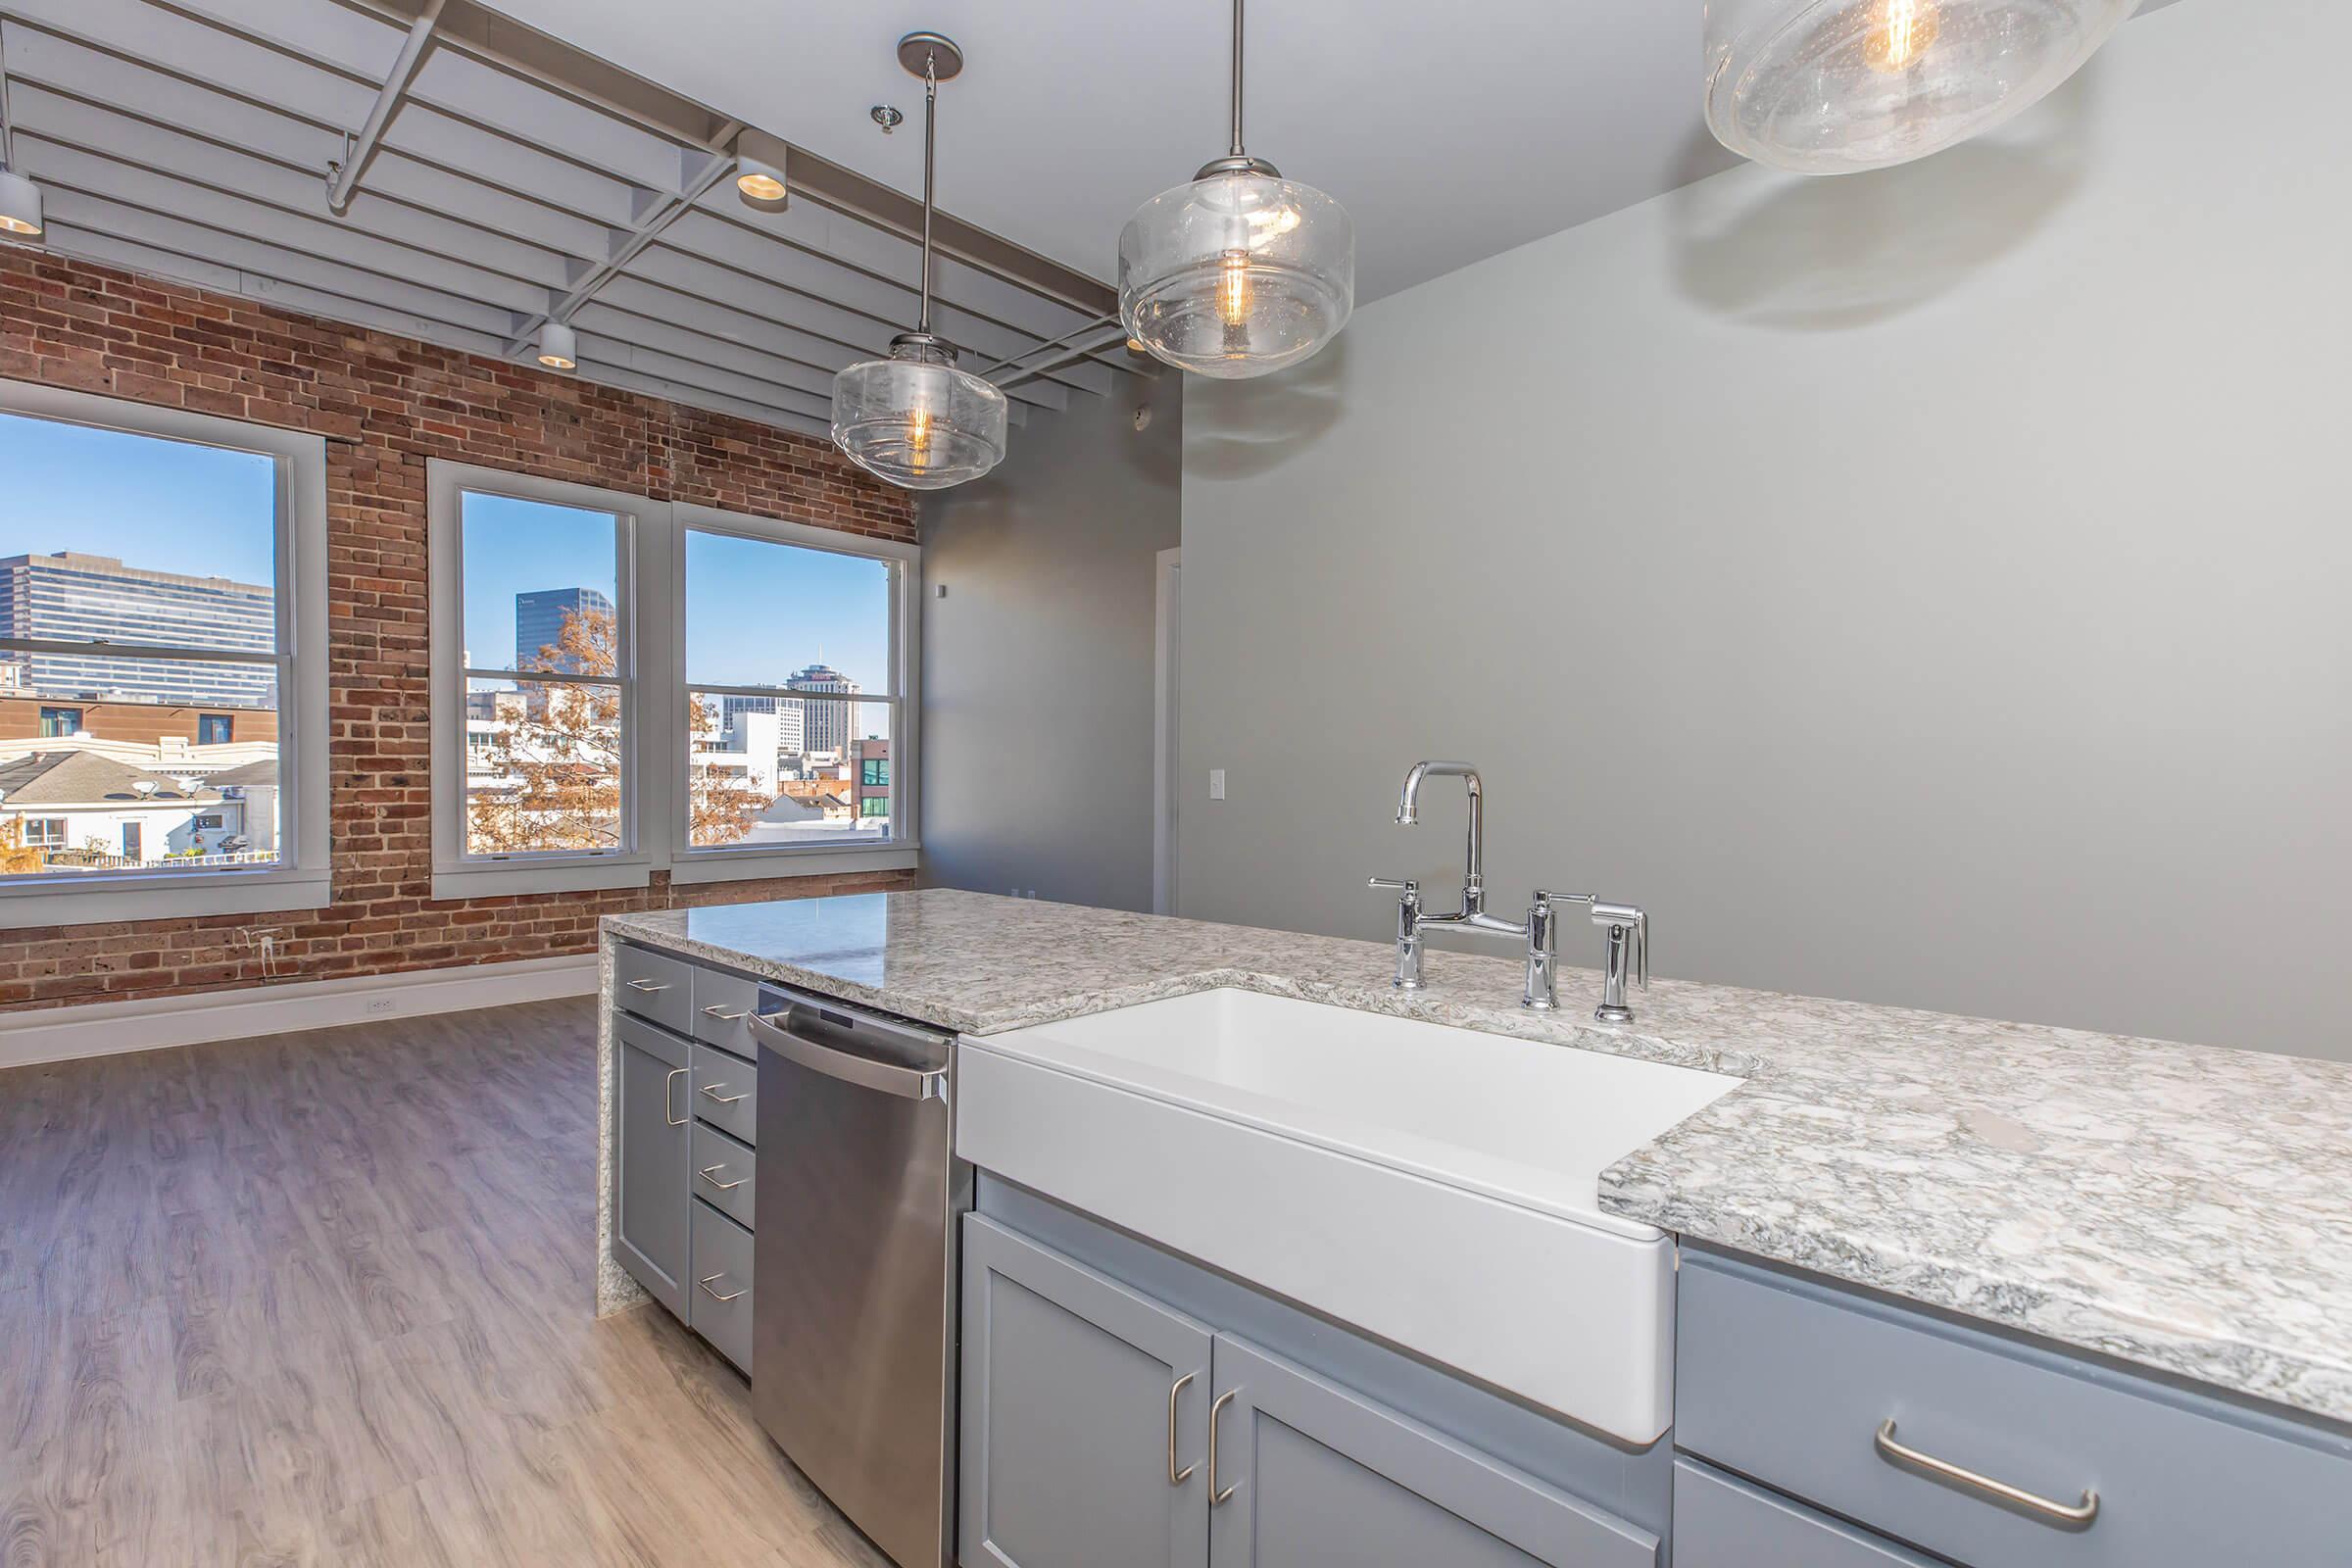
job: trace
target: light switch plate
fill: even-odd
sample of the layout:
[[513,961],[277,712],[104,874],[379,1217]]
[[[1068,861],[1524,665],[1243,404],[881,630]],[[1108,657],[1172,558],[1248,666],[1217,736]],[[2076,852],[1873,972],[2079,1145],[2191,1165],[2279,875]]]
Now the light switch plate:
[[1209,770],[1209,798],[1213,801],[1221,801],[1226,799],[1226,771],[1222,768]]

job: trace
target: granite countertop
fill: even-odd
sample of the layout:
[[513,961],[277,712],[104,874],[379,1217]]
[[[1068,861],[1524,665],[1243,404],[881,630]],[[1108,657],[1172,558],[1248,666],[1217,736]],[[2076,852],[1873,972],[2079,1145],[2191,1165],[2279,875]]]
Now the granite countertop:
[[[936,890],[608,916],[607,933],[775,977],[967,1033],[983,1034],[1225,985],[1724,1072],[1744,1085],[1601,1175],[1602,1207],[1681,1234],[2340,1421],[2352,1421],[2352,1065],[1671,981],[1638,997],[1636,1025],[1598,1026],[1583,1008],[1534,1015],[1517,1006],[1522,968],[1516,957],[1429,950],[1426,991],[1395,991],[1389,945]],[[1597,973],[1563,968],[1562,998],[1597,996]]]

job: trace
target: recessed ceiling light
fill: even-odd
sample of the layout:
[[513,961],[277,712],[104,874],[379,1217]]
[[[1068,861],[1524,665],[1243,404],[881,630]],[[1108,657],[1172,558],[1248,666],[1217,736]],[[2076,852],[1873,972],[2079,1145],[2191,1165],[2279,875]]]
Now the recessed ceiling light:
[[540,365],[553,370],[569,371],[577,368],[576,337],[572,328],[564,323],[550,320],[540,327],[537,360]]
[[781,140],[750,128],[739,134],[735,147],[736,167],[735,183],[745,204],[762,211],[782,211],[788,206],[789,188],[785,173],[787,149]]

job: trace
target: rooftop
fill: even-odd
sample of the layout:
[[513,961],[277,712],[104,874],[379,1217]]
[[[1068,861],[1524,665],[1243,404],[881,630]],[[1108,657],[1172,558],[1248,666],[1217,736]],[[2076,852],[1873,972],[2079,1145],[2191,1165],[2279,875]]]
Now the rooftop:
[[39,752],[0,765],[0,804],[11,808],[142,802],[215,802],[222,798],[214,787],[184,788],[175,780],[89,751]]

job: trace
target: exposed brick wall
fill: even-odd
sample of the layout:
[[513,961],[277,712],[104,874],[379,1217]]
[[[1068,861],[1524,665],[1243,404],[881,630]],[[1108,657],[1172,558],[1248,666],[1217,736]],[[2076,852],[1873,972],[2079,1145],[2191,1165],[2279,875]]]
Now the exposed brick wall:
[[327,437],[332,906],[320,911],[0,931],[0,1011],[104,999],[186,994],[254,983],[260,967],[243,935],[267,927],[283,933],[287,978],[343,977],[591,951],[599,916],[622,910],[911,886],[911,873],[833,875],[673,888],[659,872],[650,890],[441,902],[431,900],[425,464],[433,456],[897,540],[916,537],[911,498],[867,478],[822,443],[757,423],[14,247],[0,246],[0,375],[315,432]]

